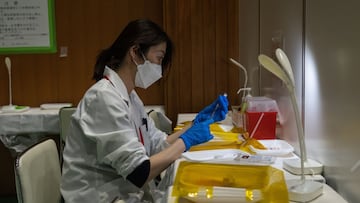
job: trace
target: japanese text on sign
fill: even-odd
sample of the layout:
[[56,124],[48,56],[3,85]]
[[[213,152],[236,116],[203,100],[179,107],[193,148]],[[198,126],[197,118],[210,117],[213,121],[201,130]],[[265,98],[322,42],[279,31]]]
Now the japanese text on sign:
[[0,0],[0,47],[4,48],[23,47],[50,46],[49,31],[48,4],[48,0]]

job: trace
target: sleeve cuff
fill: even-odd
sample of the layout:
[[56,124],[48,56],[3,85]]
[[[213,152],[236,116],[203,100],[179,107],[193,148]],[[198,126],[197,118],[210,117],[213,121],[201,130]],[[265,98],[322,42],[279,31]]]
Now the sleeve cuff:
[[150,171],[150,160],[146,160],[136,168],[135,169],[132,173],[127,176],[127,180],[128,180],[138,187],[141,188],[145,183],[149,175]]

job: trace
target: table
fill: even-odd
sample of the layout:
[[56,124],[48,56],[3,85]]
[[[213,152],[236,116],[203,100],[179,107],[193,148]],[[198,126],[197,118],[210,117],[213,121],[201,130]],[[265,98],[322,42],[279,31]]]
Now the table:
[[[179,113],[177,116],[177,124],[182,124],[180,123],[190,121],[194,120],[197,115],[197,113]],[[231,118],[231,114],[230,112],[226,115],[225,119],[219,122],[216,123],[218,123],[226,125],[233,125],[232,116]]]
[[0,112],[0,139],[7,148],[16,152],[16,153],[21,152],[31,145],[35,143],[41,139],[48,134],[59,134],[59,109],[51,109],[31,108],[28,110],[23,112],[9,113]]
[[177,124],[181,124],[182,122],[191,121],[196,117],[197,113],[179,113],[177,117]]
[[[338,193],[329,186],[326,184],[324,184],[323,193],[322,195],[310,202],[308,203],[347,203],[347,201],[342,198]],[[173,203],[177,202],[175,197],[173,197],[169,196],[167,203]],[[171,194],[172,188],[172,186],[170,186],[168,192],[168,194]],[[191,202],[183,199],[185,201],[180,201],[183,203],[189,203]],[[291,201],[290,201],[292,203],[296,203]]]
[[[43,104],[44,108],[36,107],[38,108],[31,108],[27,111],[12,113],[8,113],[0,112],[0,139],[7,148],[9,148],[12,153],[16,153],[24,151],[27,147],[37,142],[48,134],[58,135],[60,132],[59,116],[59,112],[60,108],[72,106],[70,103],[50,103],[48,104]],[[160,112],[164,112],[163,106],[159,105],[154,105],[150,106],[144,106],[147,111],[154,109]]]
[[[323,194],[318,197],[312,201],[309,202],[312,203],[327,203],[331,202],[342,203],[347,203],[347,201],[342,197],[333,189],[328,185],[325,183],[325,179],[320,175],[313,175],[315,176],[306,175],[306,179],[308,180],[312,180],[317,181],[324,183],[323,188]],[[270,165],[273,167],[283,171],[285,180],[298,179],[300,179],[300,176],[291,174],[283,169],[282,168],[282,160],[281,158],[276,160],[274,164]],[[173,203],[177,202],[176,197],[171,196],[173,186],[168,187],[167,195],[168,195],[167,199],[167,203]],[[174,170],[172,178],[174,180],[176,172],[176,170],[180,162],[185,160],[186,159],[182,158],[178,160],[177,160],[174,165]],[[181,202],[184,203],[191,202],[183,198],[181,198]],[[293,203],[293,200],[289,202]]]
[[[324,183],[323,188],[323,194],[312,201],[310,202],[313,203],[327,203],[331,202],[342,203],[347,203],[347,201],[340,196],[337,192],[328,185],[327,186],[326,181],[324,177],[320,175],[306,175],[306,179],[308,180],[312,180]],[[294,154],[292,154],[287,157],[285,157],[277,158],[275,162],[271,166],[278,169],[283,171],[285,180],[300,179],[300,176],[292,174],[283,169],[282,164],[283,160],[285,159],[300,158]],[[178,118],[177,123],[179,124],[182,122],[187,121],[191,121],[196,115],[197,114],[189,113],[180,113],[182,114],[178,114]],[[173,188],[174,187],[170,186],[167,192],[167,203],[172,203],[177,202],[176,197],[172,197],[171,194]],[[175,168],[173,174],[173,179],[175,178],[176,170],[178,166],[181,161],[185,160],[183,157],[175,162]],[[223,122],[228,124],[231,123],[231,118],[227,117],[225,122]],[[191,202],[187,200],[182,198],[180,202]]]

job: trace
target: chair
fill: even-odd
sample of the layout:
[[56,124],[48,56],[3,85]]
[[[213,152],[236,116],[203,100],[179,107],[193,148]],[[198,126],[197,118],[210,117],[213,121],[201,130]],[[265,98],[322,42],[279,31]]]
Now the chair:
[[163,113],[159,111],[153,109],[148,112],[149,117],[153,120],[156,127],[160,130],[168,134],[171,134],[172,132],[172,121]]
[[70,121],[72,114],[76,111],[76,107],[64,107],[59,110],[59,114],[60,130],[60,135],[61,141],[65,142],[67,133],[69,127]]
[[76,107],[64,107],[59,110],[60,134],[60,163],[62,163],[62,155],[65,143],[66,137],[70,123],[70,121],[72,114],[76,111]]
[[15,161],[15,176],[17,195],[19,203],[57,203],[61,202],[60,185],[61,175],[57,147],[55,141],[52,139],[48,138],[31,146],[23,152],[18,155]]

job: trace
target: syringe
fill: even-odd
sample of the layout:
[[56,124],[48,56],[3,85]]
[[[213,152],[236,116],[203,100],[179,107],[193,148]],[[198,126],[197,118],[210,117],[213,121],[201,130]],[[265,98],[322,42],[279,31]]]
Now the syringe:
[[[217,103],[216,106],[211,115],[211,118],[213,118],[215,113],[218,109],[219,107],[219,103]],[[224,93],[223,96],[227,97],[227,93]]]

